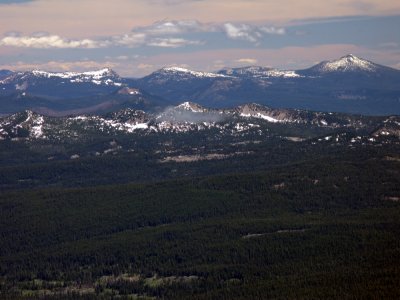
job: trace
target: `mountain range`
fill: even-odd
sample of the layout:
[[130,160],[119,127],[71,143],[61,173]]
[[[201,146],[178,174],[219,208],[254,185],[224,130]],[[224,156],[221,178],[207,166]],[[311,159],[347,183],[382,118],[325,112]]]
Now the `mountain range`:
[[175,134],[205,131],[224,136],[237,136],[246,135],[250,133],[258,135],[271,135],[271,130],[270,126],[274,124],[278,126],[291,128],[289,131],[296,127],[317,129],[318,128],[330,130],[344,130],[348,132],[362,132],[366,138],[389,137],[400,138],[400,117],[396,116],[384,117],[372,117],[339,113],[314,112],[310,111],[290,109],[275,109],[253,103],[243,105],[229,109],[206,108],[198,104],[190,102],[185,102],[177,106],[169,107],[158,113],[147,113],[141,110],[135,110],[129,108],[103,115],[82,115],[66,117],[48,117],[29,110],[0,118],[0,140],[22,141],[20,140],[33,141],[43,140],[52,141],[77,141],[96,136],[115,136],[135,134],[137,136],[143,135]]
[[0,114],[9,114],[28,109],[48,115],[68,115],[86,113],[101,113],[119,110],[123,108],[142,109],[150,111],[159,111],[170,105],[177,105],[185,101],[192,101],[208,107],[219,108],[230,107],[253,102],[276,108],[291,108],[330,112],[342,112],[375,115],[383,115],[400,114],[400,70],[380,65],[352,55],[347,55],[337,60],[322,62],[307,69],[291,71],[285,71],[264,67],[254,66],[239,68],[227,68],[214,73],[194,71],[177,67],[166,67],[140,79],[123,78],[112,70],[107,68],[96,71],[77,73],[72,72],[56,73],[37,70],[25,72],[0,71]]

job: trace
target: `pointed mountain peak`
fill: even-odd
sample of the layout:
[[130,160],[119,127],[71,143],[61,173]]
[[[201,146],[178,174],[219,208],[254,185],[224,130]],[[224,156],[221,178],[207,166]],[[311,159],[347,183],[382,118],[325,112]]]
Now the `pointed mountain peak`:
[[110,68],[107,67],[107,68],[100,69],[95,71],[82,72],[81,74],[84,75],[91,76],[104,76],[102,77],[109,76],[115,76],[119,77],[119,76],[115,71]]
[[363,60],[362,59],[350,53],[351,54],[348,54],[340,58],[340,59],[355,60],[361,60],[359,59]]
[[349,55],[346,55],[337,60],[336,61],[336,62],[340,62],[349,64],[358,65],[372,64],[372,63],[364,59],[358,57],[352,54],[347,54]]
[[175,108],[184,110],[194,112],[204,112],[205,110],[205,108],[200,105],[199,104],[188,101],[187,101],[183,103],[175,107]]
[[358,57],[352,54],[347,55],[342,57],[336,60],[322,62],[311,68],[315,71],[318,71],[322,73],[337,72],[347,72],[362,71],[373,72],[377,69],[377,65],[371,62],[364,59]]
[[242,111],[259,110],[270,110],[270,108],[266,106],[256,103],[247,103],[242,105],[241,105],[237,107],[238,110],[244,112]]

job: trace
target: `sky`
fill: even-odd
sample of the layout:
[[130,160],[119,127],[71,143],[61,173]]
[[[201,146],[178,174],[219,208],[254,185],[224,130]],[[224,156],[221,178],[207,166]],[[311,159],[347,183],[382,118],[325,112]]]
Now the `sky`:
[[333,60],[350,53],[378,63],[400,69],[400,1],[396,0],[241,0],[28,0],[0,0],[0,69],[8,69],[16,71],[39,69],[50,71],[85,71],[109,67],[121,75],[129,77],[140,77],[166,66],[178,66],[201,71],[216,71],[224,68],[257,65],[289,70],[306,68],[324,60]]

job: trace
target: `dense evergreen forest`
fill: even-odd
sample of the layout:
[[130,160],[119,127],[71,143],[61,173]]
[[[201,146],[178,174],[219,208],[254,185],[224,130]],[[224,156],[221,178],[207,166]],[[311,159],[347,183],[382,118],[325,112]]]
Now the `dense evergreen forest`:
[[342,116],[343,120],[358,120],[349,125],[322,126],[312,123],[271,123],[260,119],[234,120],[225,126],[184,132],[166,131],[159,132],[109,133],[87,130],[63,139],[34,139],[24,135],[23,128],[16,125],[15,135],[0,141],[0,299],[364,299],[399,299],[400,293],[400,145],[396,118],[378,124],[375,117]]
[[[288,299],[362,299],[366,298],[395,299],[400,298],[400,158],[396,147],[383,149],[362,149],[322,154],[313,158],[267,166],[264,162],[259,170],[234,172],[228,167],[219,175],[204,175],[164,179],[156,182],[85,186],[39,186],[34,189],[8,188],[0,193],[0,297],[4,299],[154,299]],[[204,162],[203,169],[218,168],[231,162],[221,160],[212,162]],[[188,170],[199,170],[195,164],[184,164]],[[250,161],[242,160],[243,166]]]

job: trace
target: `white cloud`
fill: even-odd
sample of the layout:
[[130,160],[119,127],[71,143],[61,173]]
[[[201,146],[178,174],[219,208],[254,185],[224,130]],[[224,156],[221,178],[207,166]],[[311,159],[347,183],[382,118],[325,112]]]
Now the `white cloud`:
[[133,29],[132,32],[122,35],[112,37],[112,45],[132,47],[146,46],[170,48],[174,48],[183,47],[189,45],[199,45],[203,43],[199,41],[188,40],[180,37],[176,37],[176,35],[194,32],[206,31],[207,26],[195,20],[185,20],[175,21],[177,20],[167,21],[157,21],[151,25],[143,27],[138,27]]
[[236,39],[245,40],[252,42],[257,42],[257,41],[261,36],[259,35],[261,34],[256,31],[250,26],[246,24],[235,25],[231,23],[225,23],[224,26],[225,31],[228,37],[232,39]]
[[253,65],[257,64],[258,60],[253,58],[241,58],[234,61],[237,63],[244,64]]
[[147,26],[135,28],[131,31],[136,32],[144,33],[148,35],[160,36],[161,35],[172,35],[193,32],[207,31],[209,27],[205,24],[201,23],[196,20],[164,20],[156,22],[151,25]]
[[111,38],[112,42],[109,44],[114,45],[132,47],[138,47],[145,44],[146,42],[147,37],[145,34],[141,33],[130,33],[122,35],[118,36],[115,36]]
[[10,33],[6,36],[0,39],[0,46],[9,46],[23,48],[52,49],[59,49],[84,48],[88,49],[112,47],[123,47],[134,48],[148,46],[153,47],[176,48],[191,45],[201,45],[205,43],[200,41],[185,38],[190,34],[199,33],[203,33],[207,36],[215,32],[224,32],[229,39],[247,41],[256,44],[260,42],[266,35],[283,35],[287,33],[284,28],[269,26],[259,26],[243,23],[239,24],[229,23],[202,23],[196,20],[162,20],[154,23],[148,26],[134,28],[131,32],[118,35],[112,35],[101,38],[93,38],[71,39],[56,34],[42,33],[36,33],[29,35],[22,35],[18,33]]
[[0,40],[0,45],[3,46],[21,47],[28,48],[49,49],[50,48],[96,48],[107,47],[110,43],[106,41],[97,41],[89,39],[75,40],[71,40],[61,37],[57,35],[43,35],[41,36],[9,36],[5,37]]
[[107,39],[101,40],[86,39],[76,40],[72,40],[61,37],[57,35],[37,35],[27,36],[9,36],[5,37],[0,40],[0,46],[7,46],[23,48],[50,49],[59,48],[57,49],[85,48],[87,49],[102,48],[114,46],[119,46],[133,48],[143,46],[161,47],[176,48],[191,45],[201,45],[202,42],[193,40],[189,40],[181,38],[161,38],[148,36],[144,33],[137,33],[133,32],[127,34],[108,37]]
[[147,43],[148,46],[160,47],[171,48],[176,48],[191,45],[200,45],[201,43],[200,41],[196,41],[188,40],[180,38],[157,38],[152,40]]
[[285,35],[287,31],[283,28],[281,28],[270,26],[257,26],[249,24],[240,24],[224,23],[223,27],[226,34],[229,38],[237,40],[245,40],[253,43],[257,43],[262,39],[265,34],[270,35]]
[[273,26],[267,27],[269,26],[262,26],[258,29],[264,33],[274,35],[285,35],[286,33],[286,32],[285,28],[278,28]]

